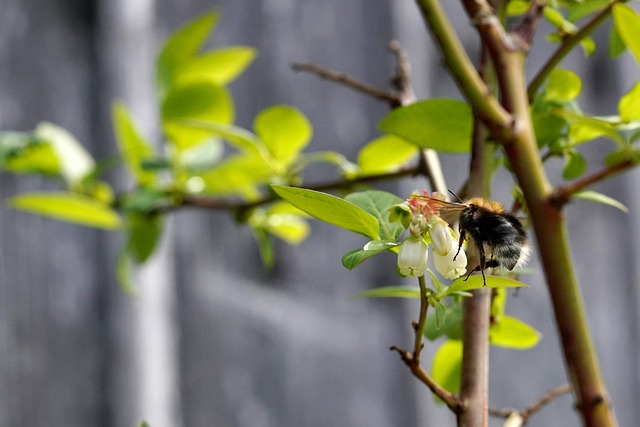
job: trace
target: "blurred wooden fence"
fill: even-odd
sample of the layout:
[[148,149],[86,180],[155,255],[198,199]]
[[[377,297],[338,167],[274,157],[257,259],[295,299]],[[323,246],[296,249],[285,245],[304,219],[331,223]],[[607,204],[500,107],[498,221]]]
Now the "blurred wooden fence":
[[[350,272],[340,267],[340,255],[362,244],[362,239],[316,223],[313,236],[297,249],[278,244],[276,268],[264,271],[250,234],[224,214],[192,210],[173,214],[160,252],[139,275],[140,293],[134,298],[123,295],[115,281],[115,260],[121,236],[56,222],[2,208],[0,218],[0,426],[133,426],[145,418],[153,427],[205,426],[288,427],[453,425],[453,418],[409,375],[389,345],[408,345],[416,305],[402,301],[350,301],[347,297],[366,288],[397,283],[392,256]],[[256,46],[260,55],[247,73],[232,85],[240,125],[249,126],[256,112],[272,104],[292,103],[309,116],[316,130],[311,150],[335,149],[353,156],[358,146],[376,136],[375,124],[387,110],[384,104],[308,75],[291,72],[292,61],[310,61],[351,74],[374,85],[387,86],[395,64],[385,46],[392,37],[400,40],[412,56],[415,88],[420,96],[458,96],[454,85],[444,70],[412,1],[308,0],[195,1],[113,0],[0,0],[0,129],[30,129],[43,119],[70,129],[98,159],[116,152],[110,125],[110,105],[116,98],[128,104],[145,134],[160,143],[152,79],[154,55],[167,33],[200,13],[216,8],[223,13],[212,44]],[[599,188],[628,204],[635,212],[627,216],[602,206],[576,203],[568,209],[576,259],[601,360],[621,425],[633,425],[640,415],[637,399],[640,389],[638,293],[639,176],[638,172],[606,182]],[[511,299],[508,309],[544,332],[541,345],[530,351],[492,350],[491,405],[523,407],[566,380],[551,312],[540,272],[527,278],[532,286]],[[610,61],[603,47],[589,60],[576,53],[564,65],[584,75],[583,108],[604,115],[616,110],[616,99],[638,77],[638,65],[628,57]],[[578,425],[569,397],[564,397],[535,417],[530,425]],[[39,179],[1,175],[1,198],[52,185]],[[445,173],[453,189],[461,183],[466,158],[444,157]],[[532,72],[551,50],[542,39],[533,54]],[[416,180],[386,187],[404,193],[425,184]],[[447,2],[456,23],[468,24],[455,2]],[[597,144],[587,149],[595,169],[604,146]],[[471,51],[476,47],[473,28],[463,31]],[[497,186],[504,196],[509,187],[509,176],[503,175]],[[127,188],[125,178],[113,176],[120,188]],[[316,171],[312,178],[321,179],[326,171]],[[596,37],[605,41],[605,28]],[[428,343],[428,356],[436,346]]]

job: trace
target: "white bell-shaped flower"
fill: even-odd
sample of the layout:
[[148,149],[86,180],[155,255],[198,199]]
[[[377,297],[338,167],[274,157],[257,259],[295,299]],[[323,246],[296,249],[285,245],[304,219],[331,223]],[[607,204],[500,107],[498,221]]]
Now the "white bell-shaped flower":
[[467,259],[465,251],[461,249],[458,254],[458,246],[452,239],[449,251],[444,255],[439,254],[437,251],[434,251],[434,262],[436,270],[444,277],[451,280],[455,279],[463,275],[467,272],[466,265],[467,267]]
[[420,237],[412,235],[405,239],[400,247],[398,258],[398,266],[400,274],[404,276],[418,277],[423,276],[426,270],[428,261],[428,244]]
[[447,222],[437,216],[432,216],[429,221],[429,233],[434,249],[434,253],[443,256],[449,252],[453,244],[452,231]]

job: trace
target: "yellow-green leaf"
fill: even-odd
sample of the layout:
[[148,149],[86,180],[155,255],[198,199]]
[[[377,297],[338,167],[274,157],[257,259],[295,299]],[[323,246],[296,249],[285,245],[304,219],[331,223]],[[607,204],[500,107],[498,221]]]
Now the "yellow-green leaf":
[[305,115],[295,108],[283,105],[278,105],[267,108],[259,113],[254,122],[254,128],[256,133],[264,142],[272,156],[277,160],[287,166],[293,161],[309,142],[312,136],[312,127]]
[[35,132],[38,138],[50,144],[57,156],[60,166],[60,173],[69,185],[77,184],[94,170],[95,162],[89,153],[71,133],[60,127],[47,122],[43,122],[36,127]]
[[612,10],[613,20],[620,36],[624,43],[631,52],[637,61],[640,63],[640,16],[632,9],[626,5],[618,2],[614,5]]
[[113,107],[112,113],[114,129],[117,143],[130,171],[139,185],[148,186],[155,184],[156,179],[155,174],[147,170],[143,170],[141,166],[142,161],[146,158],[152,157],[154,153],[151,147],[141,135],[132,120],[126,107],[120,103],[116,103]]
[[403,138],[424,148],[431,148],[437,151],[452,153],[467,153],[470,149],[473,117],[469,105],[461,101],[450,99],[429,99],[395,109],[380,121],[378,126],[380,130]]
[[620,99],[619,104],[619,111],[620,117],[622,121],[630,121],[640,119],[640,82],[638,82]]
[[[446,295],[456,291],[466,291],[485,287],[485,283],[481,275],[473,275],[467,278],[469,279],[463,277],[456,279],[447,290]],[[528,285],[518,281],[504,277],[487,275],[486,278],[486,287],[491,288],[501,288],[524,287],[528,287]]]
[[581,81],[578,75],[571,71],[560,69],[555,69],[549,77],[544,97],[547,101],[566,102],[573,100],[581,93]]
[[539,342],[541,334],[529,325],[511,316],[503,315],[492,324],[489,334],[489,338],[492,345],[516,349],[527,349],[533,347]]
[[190,60],[178,70],[176,80],[177,84],[201,80],[206,80],[221,85],[227,84],[233,80],[242,73],[255,57],[256,53],[254,49],[247,47],[228,47],[205,53]]
[[367,298],[373,298],[371,297],[380,298],[420,298],[420,290],[414,286],[390,286],[388,287],[383,287],[371,289],[357,293],[350,298],[354,299]]
[[[463,349],[462,341],[454,340],[447,340],[439,347],[434,356],[432,364],[432,376],[435,381],[449,391],[455,394],[459,393],[460,387],[460,382],[462,355]],[[437,397],[435,401],[440,401]]]
[[53,192],[49,193],[31,193],[18,196],[11,198],[9,204],[13,208],[48,217],[60,220],[98,228],[109,229],[116,229],[120,227],[121,219],[117,212],[108,205],[95,199],[76,194],[63,192]]
[[273,190],[283,199],[301,210],[318,219],[331,224],[363,235],[373,239],[379,239],[379,226],[378,221],[374,216],[353,204],[340,198],[321,192],[300,188],[277,185],[272,185]]
[[208,12],[185,25],[173,33],[165,43],[157,59],[156,72],[157,81],[161,94],[165,93],[173,83],[175,77],[176,71],[198,52],[213,29],[218,19],[218,13],[214,12]]
[[385,135],[371,141],[360,150],[357,162],[363,175],[385,173],[394,171],[405,165],[408,161],[418,153],[418,146],[394,135]]

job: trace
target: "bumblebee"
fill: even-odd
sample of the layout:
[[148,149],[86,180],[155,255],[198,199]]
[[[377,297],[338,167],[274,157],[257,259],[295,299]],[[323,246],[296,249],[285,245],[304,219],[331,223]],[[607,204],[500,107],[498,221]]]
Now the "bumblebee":
[[448,202],[427,196],[414,196],[424,201],[430,211],[451,223],[458,221],[459,225],[459,237],[457,257],[465,240],[469,240],[476,250],[479,263],[474,269],[469,270],[467,278],[474,272],[480,271],[486,286],[484,270],[501,266],[509,270],[523,266],[528,260],[530,252],[526,231],[520,220],[506,211],[500,203],[479,198],[474,198],[462,203]]

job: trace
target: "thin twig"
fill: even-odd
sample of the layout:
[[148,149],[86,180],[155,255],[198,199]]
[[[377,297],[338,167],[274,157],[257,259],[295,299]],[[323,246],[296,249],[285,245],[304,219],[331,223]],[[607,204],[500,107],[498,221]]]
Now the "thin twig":
[[548,0],[535,0],[530,3],[529,8],[525,14],[520,24],[513,32],[513,34],[517,35],[529,50],[536,32],[542,17],[544,8],[548,2]]
[[627,159],[621,162],[603,169],[590,175],[581,178],[566,186],[557,187],[550,196],[550,199],[553,204],[559,208],[568,202],[572,195],[594,184],[637,165],[637,162],[631,159]]
[[402,348],[397,346],[393,346],[389,349],[397,352],[405,363],[411,370],[415,377],[419,379],[423,383],[451,409],[455,413],[461,412],[462,407],[462,402],[457,396],[444,388],[433,379],[424,369],[421,365],[415,362],[411,354]]
[[378,88],[362,82],[346,74],[321,67],[315,64],[309,63],[292,63],[291,68],[295,71],[307,72],[328,80],[345,85],[350,88],[355,90],[396,105],[400,105],[400,100],[397,94],[387,91],[382,90]]
[[[215,210],[232,210],[245,211],[274,201],[279,199],[275,194],[268,194],[257,200],[247,202],[243,200],[185,195],[179,204],[171,207],[165,210],[173,209],[183,206],[189,206]],[[309,185],[304,186],[305,189],[320,191],[327,190],[348,189],[358,184],[397,179],[409,176],[414,176],[422,171],[422,166],[418,165],[413,167],[393,172],[362,176],[352,179],[342,179]]]
[[561,44],[534,77],[528,87],[527,91],[530,103],[535,97],[535,96],[547,77],[558,64],[578,43],[591,34],[592,31],[605,21],[611,13],[613,6],[617,3],[622,3],[626,0],[614,0],[591,18],[582,28],[570,36],[565,38]]
[[400,106],[408,105],[415,102],[416,98],[413,90],[411,86],[411,70],[410,63],[407,56],[399,42],[393,39],[389,44],[389,48],[396,58],[396,73],[392,81],[397,93],[396,93]]
[[489,415],[496,417],[508,418],[515,413],[519,415],[522,420],[522,424],[525,424],[531,416],[539,411],[558,397],[564,394],[571,392],[572,388],[570,384],[566,384],[550,391],[533,404],[520,411],[514,409],[502,408],[498,409],[494,408],[489,408]]

